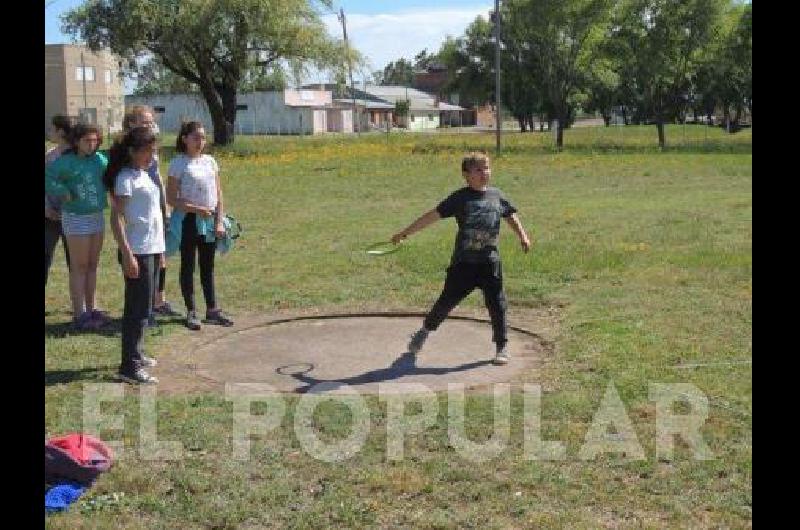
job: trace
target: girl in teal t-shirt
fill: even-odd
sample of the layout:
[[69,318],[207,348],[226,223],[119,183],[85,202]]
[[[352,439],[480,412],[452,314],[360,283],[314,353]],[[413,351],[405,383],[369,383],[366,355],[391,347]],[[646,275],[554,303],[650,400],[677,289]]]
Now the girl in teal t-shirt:
[[107,206],[106,195],[102,180],[107,164],[107,158],[96,151],[102,142],[102,133],[98,127],[86,124],[79,124],[73,128],[70,140],[70,149],[45,168],[45,192],[62,200],[62,223],[71,259],[69,279],[74,324],[78,330],[96,329],[110,321],[109,317],[96,307],[96,275],[104,234],[104,210]]

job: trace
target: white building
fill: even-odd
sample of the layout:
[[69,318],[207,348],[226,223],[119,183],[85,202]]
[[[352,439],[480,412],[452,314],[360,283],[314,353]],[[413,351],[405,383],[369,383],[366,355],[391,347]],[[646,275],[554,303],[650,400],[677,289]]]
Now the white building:
[[450,119],[450,115],[455,115],[464,110],[462,107],[444,102],[427,93],[409,87],[398,86],[365,85],[363,92],[395,105],[398,101],[409,100],[409,112],[407,118],[397,117],[400,126],[404,126],[415,131],[437,129],[442,123],[442,119],[446,123],[458,123],[458,119],[454,120]]
[[[331,91],[321,90],[304,90],[286,89],[282,91],[241,93],[237,95],[237,113],[234,131],[238,134],[297,134],[309,135],[330,132],[353,132],[352,110],[343,108],[333,103]],[[151,106],[154,110],[161,130],[171,132],[177,132],[182,122],[195,120],[202,122],[209,133],[213,133],[213,126],[206,102],[201,94],[165,94],[167,95],[125,96],[125,106],[140,104]]]

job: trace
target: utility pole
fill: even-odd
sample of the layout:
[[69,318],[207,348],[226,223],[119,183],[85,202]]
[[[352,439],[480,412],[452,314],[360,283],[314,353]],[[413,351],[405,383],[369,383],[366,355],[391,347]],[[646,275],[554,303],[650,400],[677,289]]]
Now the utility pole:
[[84,59],[84,54],[81,50],[81,63],[82,79],[84,106],[84,115],[88,115],[88,108],[86,88],[86,69]]
[[355,86],[352,75],[352,66],[349,54],[349,49],[346,25],[346,20],[344,11],[342,6],[340,9],[339,19],[342,24],[343,30],[346,57],[348,68],[348,74],[352,92],[353,118],[352,118],[354,130],[360,135],[360,127],[356,128],[357,110],[356,103]]
[[495,88],[496,122],[496,149],[498,155],[501,149],[501,128],[502,124],[501,115],[501,94],[500,53],[500,15],[499,6],[500,0],[495,0],[495,9],[494,13],[495,23],[494,32],[496,49],[495,52],[495,67],[496,71]]

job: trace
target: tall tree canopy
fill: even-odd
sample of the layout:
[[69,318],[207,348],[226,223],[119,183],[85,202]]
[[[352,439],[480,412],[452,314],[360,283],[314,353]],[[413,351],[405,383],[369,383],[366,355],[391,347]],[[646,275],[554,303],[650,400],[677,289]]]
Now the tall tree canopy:
[[640,113],[652,119],[657,127],[659,146],[666,146],[664,123],[672,120],[685,109],[693,75],[702,63],[704,51],[713,40],[719,29],[726,0],[622,0],[615,18],[615,30],[612,38],[616,46],[616,54],[629,58],[623,66],[622,75],[628,82]]
[[107,48],[118,55],[128,58],[151,54],[170,71],[198,87],[208,106],[214,129],[214,144],[223,145],[233,141],[236,112],[236,96],[246,71],[257,63],[265,67],[282,59],[312,62],[317,68],[327,68],[345,62],[345,55],[341,41],[329,37],[314,4],[330,7],[332,0],[89,0],[63,16],[63,30],[80,38],[93,50]]

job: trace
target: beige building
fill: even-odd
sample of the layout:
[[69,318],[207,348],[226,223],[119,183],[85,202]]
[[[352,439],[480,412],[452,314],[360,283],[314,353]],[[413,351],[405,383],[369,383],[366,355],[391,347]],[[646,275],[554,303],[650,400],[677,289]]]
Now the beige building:
[[49,129],[51,117],[56,114],[63,114],[79,120],[99,125],[106,134],[121,131],[124,109],[124,84],[120,74],[121,63],[119,59],[108,52],[102,51],[96,54],[84,46],[69,44],[46,44],[45,49],[45,130]]

